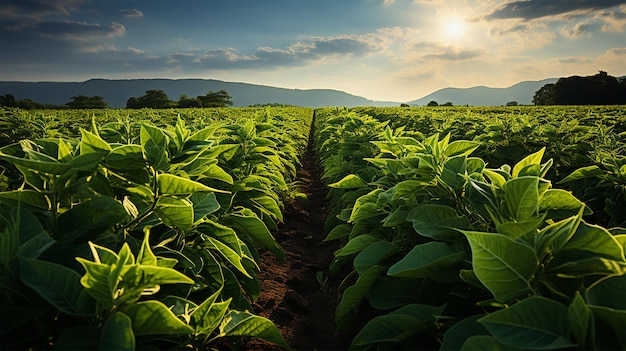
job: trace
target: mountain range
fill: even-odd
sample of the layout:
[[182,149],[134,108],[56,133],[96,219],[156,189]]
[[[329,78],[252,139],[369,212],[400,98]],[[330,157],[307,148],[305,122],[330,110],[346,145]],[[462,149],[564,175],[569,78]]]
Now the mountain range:
[[226,90],[231,97],[235,107],[273,103],[312,107],[333,106],[397,106],[403,103],[420,106],[435,101],[441,104],[448,102],[458,105],[489,106],[503,105],[513,100],[521,104],[531,104],[533,94],[545,84],[557,82],[556,77],[539,81],[525,81],[506,88],[491,88],[483,86],[468,88],[447,88],[436,91],[421,98],[407,102],[371,100],[341,91],[329,89],[290,89],[236,82],[231,82],[209,79],[126,79],[122,80],[102,79],[92,79],[82,82],[34,82],[0,81],[0,95],[12,94],[17,100],[28,99],[45,104],[63,105],[71,101],[73,96],[83,95],[88,96],[101,96],[113,108],[124,108],[129,97],[142,97],[147,90],[163,90],[171,100],[177,100],[182,95],[193,97],[204,95],[210,91]]

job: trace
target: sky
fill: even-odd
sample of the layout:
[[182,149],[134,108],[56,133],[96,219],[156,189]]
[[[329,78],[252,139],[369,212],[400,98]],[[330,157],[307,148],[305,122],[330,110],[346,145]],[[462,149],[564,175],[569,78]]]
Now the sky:
[[94,78],[124,79],[147,78],[204,78],[298,89],[336,89],[373,100],[408,101],[420,98],[441,88],[482,86],[507,87],[521,81],[595,74],[601,70],[615,76],[626,76],[626,0],[299,0],[0,0],[0,80],[33,81],[82,81]]

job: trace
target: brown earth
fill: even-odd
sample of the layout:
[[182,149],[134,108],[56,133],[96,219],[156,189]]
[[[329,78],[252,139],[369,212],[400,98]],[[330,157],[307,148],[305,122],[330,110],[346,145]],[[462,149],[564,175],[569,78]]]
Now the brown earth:
[[[255,304],[255,313],[273,321],[289,345],[295,350],[347,350],[352,339],[347,335],[335,335],[334,315],[338,296],[337,287],[339,283],[331,277],[325,283],[318,281],[317,274],[323,274],[323,278],[328,277],[328,269],[333,257],[333,253],[338,247],[337,242],[325,242],[324,222],[327,214],[326,187],[320,180],[322,170],[310,142],[309,148],[301,161],[303,166],[298,173],[299,190],[307,195],[307,200],[294,200],[285,205],[284,220],[275,236],[277,241],[285,251],[285,262],[281,263],[269,252],[261,253],[260,268],[261,293]],[[246,343],[245,350],[255,351],[280,350],[277,346],[256,338]]]

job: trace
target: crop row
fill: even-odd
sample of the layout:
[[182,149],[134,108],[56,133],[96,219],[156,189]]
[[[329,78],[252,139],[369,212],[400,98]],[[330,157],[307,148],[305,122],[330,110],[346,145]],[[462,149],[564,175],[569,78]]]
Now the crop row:
[[[591,213],[590,208],[570,192],[553,186],[547,175],[554,163],[553,159],[545,159],[546,147],[540,147],[509,165],[490,166],[482,157],[473,156],[483,145],[484,141],[453,138],[451,133],[429,135],[430,129],[410,129],[409,125],[416,122],[404,116],[381,121],[357,110],[329,109],[317,112],[315,137],[324,168],[323,178],[329,185],[330,214],[326,223],[327,240],[339,240],[342,244],[330,268],[333,274],[345,274],[335,318],[338,331],[346,332],[359,325],[351,346],[351,350],[382,349],[439,349],[443,350],[504,349],[510,350],[553,349],[625,349],[626,341],[623,331],[626,326],[626,261],[624,254],[626,239],[623,228],[608,229],[586,221]],[[587,179],[590,173],[599,174],[596,165],[588,165],[574,172],[564,180]],[[408,126],[390,128],[399,124]]]
[[23,139],[0,148],[0,161],[6,177],[0,197],[0,251],[3,349],[74,349],[128,350],[154,348],[203,350],[223,343],[236,350],[245,338],[258,337],[289,348],[272,321],[253,314],[251,305],[260,293],[258,250],[269,250],[282,261],[285,254],[271,233],[282,220],[282,201],[296,191],[291,187],[308,136],[312,110],[301,109],[295,112],[260,110],[254,115],[197,120],[190,126],[183,118],[159,115],[160,127],[145,119],[129,116],[96,123],[96,117],[86,126],[77,119],[78,136],[72,136],[69,129],[63,130],[63,136]]

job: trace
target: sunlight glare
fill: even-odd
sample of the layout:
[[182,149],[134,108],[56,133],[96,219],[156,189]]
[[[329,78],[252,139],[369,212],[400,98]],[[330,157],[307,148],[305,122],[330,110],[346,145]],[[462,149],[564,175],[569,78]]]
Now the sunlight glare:
[[453,19],[455,20],[450,20],[445,24],[445,28],[444,28],[446,36],[451,39],[456,39],[460,37],[464,34],[464,25],[462,21],[457,19]]

